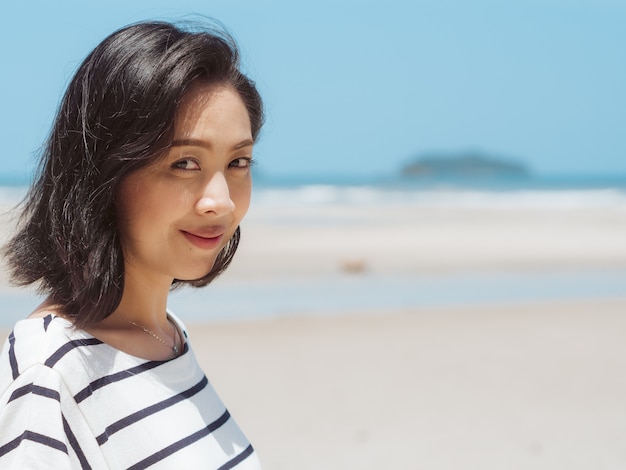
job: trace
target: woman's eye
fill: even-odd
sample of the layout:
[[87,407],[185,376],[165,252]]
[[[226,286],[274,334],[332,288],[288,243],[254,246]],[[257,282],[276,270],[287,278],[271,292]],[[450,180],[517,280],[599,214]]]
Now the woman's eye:
[[193,159],[188,158],[186,159],[182,159],[175,162],[172,166],[174,169],[189,170],[199,170],[200,168],[198,162]]
[[234,160],[230,163],[230,167],[232,167],[238,169],[246,169],[250,167],[253,163],[253,159],[246,157],[241,157],[243,158],[238,158]]

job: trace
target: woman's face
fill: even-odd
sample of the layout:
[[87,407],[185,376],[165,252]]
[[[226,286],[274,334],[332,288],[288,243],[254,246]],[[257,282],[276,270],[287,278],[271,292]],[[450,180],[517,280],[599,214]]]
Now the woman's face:
[[251,163],[253,143],[248,112],[238,93],[228,86],[196,84],[186,94],[177,112],[173,142],[165,157],[131,174],[122,182],[117,200],[120,233],[124,252],[126,276],[138,276],[155,281],[159,278],[169,282],[173,279],[190,280],[201,278],[211,270],[218,254],[231,237],[248,209],[251,195]]

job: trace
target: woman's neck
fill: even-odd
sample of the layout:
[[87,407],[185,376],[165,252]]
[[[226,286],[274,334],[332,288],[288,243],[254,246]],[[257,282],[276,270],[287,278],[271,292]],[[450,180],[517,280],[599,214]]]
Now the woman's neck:
[[119,314],[131,320],[141,324],[149,328],[154,327],[164,327],[167,322],[166,310],[169,291],[173,280],[169,278],[152,276],[148,276],[144,274],[131,271],[127,271],[125,275],[125,281],[123,294],[119,305],[111,316]]
[[125,278],[124,292],[119,305],[111,315],[97,325],[86,329],[89,333],[113,347],[129,354],[151,360],[163,360],[172,358],[182,351],[184,341],[177,328],[168,318],[166,309],[168,295],[172,280],[163,278],[150,279],[145,276],[138,276],[127,272]]

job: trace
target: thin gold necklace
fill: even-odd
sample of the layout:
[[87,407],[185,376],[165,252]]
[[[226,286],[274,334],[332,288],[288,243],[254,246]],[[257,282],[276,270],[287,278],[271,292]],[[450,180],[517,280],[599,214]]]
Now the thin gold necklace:
[[118,314],[120,317],[130,324],[136,327],[141,329],[145,332],[169,348],[173,351],[175,356],[178,356],[180,354],[180,350],[177,345],[178,334],[177,329],[172,323],[168,316],[168,323],[171,324],[174,330],[174,341],[173,345],[168,344],[168,343],[154,332],[148,328],[129,319],[122,315]]

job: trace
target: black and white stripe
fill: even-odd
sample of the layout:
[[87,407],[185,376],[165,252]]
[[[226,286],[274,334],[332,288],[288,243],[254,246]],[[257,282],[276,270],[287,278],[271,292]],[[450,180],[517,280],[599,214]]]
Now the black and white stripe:
[[140,420],[167,408],[181,401],[194,395],[207,386],[209,380],[205,377],[200,382],[193,387],[179,394],[173,396],[156,404],[147,407],[118,420],[107,427],[104,432],[95,438],[100,445],[104,444],[109,438],[113,434],[127,427]]
[[255,452],[215,393],[209,382],[198,366],[191,349],[186,344],[183,355],[171,361],[146,361],[120,352],[82,331],[72,329],[67,321],[59,317],[49,317],[20,321],[9,337],[0,356],[0,469],[6,464],[28,466],[29,459],[41,459],[71,468],[173,468],[196,467],[220,469],[260,469]]
[[9,345],[8,358],[11,369],[12,374],[12,378],[15,380],[19,375],[19,368],[17,363],[17,359],[15,355],[15,338],[14,331],[12,331],[9,336],[8,341]]
[[17,448],[23,440],[29,440],[43,445],[47,447],[61,451],[67,454],[67,446],[62,442],[53,438],[27,430],[26,429],[23,433],[8,443],[0,447],[0,457]]
[[89,383],[74,396],[75,401],[79,403],[88,398],[96,391],[108,385],[136,376],[136,375],[162,365],[162,362],[158,361],[150,361],[143,364],[105,376],[99,378]]

